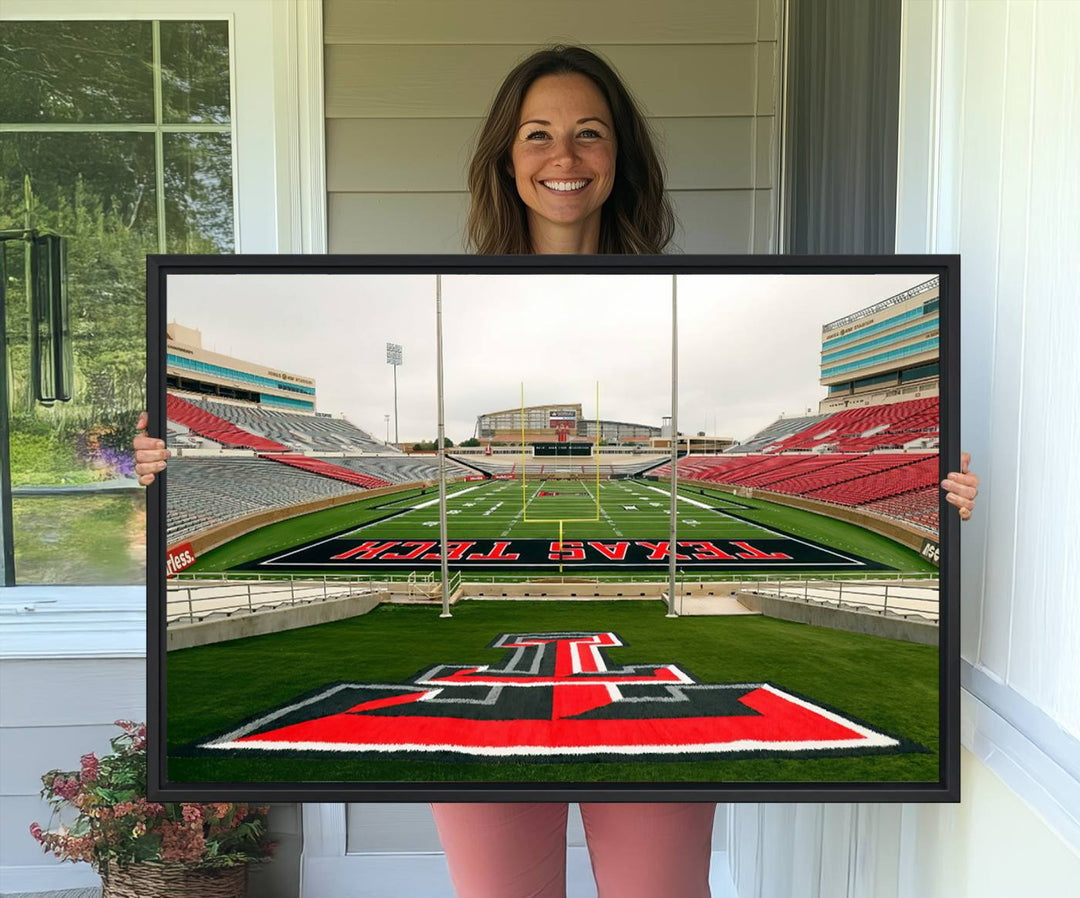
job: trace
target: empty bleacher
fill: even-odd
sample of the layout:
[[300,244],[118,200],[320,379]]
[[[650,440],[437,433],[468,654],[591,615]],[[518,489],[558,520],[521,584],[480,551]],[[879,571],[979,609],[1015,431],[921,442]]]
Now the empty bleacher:
[[[382,479],[390,483],[407,483],[437,479],[439,470],[437,456],[414,456],[404,455],[399,457],[332,458],[326,460],[347,468]],[[447,477],[457,478],[477,473],[472,469],[446,458]]]
[[818,415],[779,419],[768,426],[745,442],[731,447],[724,452],[729,453],[737,453],[741,454],[762,452],[768,447],[793,434],[806,429],[817,423],[826,420],[830,415]]
[[188,427],[167,420],[166,444],[168,448],[220,448],[220,444],[205,437],[192,434]]
[[167,541],[171,544],[213,526],[255,512],[294,505],[322,498],[362,492],[358,487],[259,458],[195,458],[183,456],[169,460],[167,472]]
[[340,481],[369,489],[384,487],[391,485],[388,481],[320,459],[308,456],[290,453],[281,453],[262,457],[276,462]]
[[225,403],[207,399],[190,399],[192,404],[251,433],[257,434],[291,449],[312,453],[365,452],[395,452],[393,448],[367,434],[344,419],[328,418],[263,408],[258,406]]
[[[931,530],[937,528],[938,454],[923,452],[890,453],[809,454],[726,456],[691,456],[678,460],[679,480],[694,480],[771,491],[854,507],[905,520]],[[670,477],[670,465],[665,465],[648,472],[660,477]]]
[[939,512],[940,490],[935,486],[929,488],[873,501],[863,506],[866,510],[892,517],[901,518],[933,532],[937,532],[939,528]]
[[475,457],[468,457],[468,465],[475,469],[489,474],[504,473],[510,472],[514,462],[493,461],[489,459],[482,459]]
[[816,489],[802,494],[808,497],[853,506],[864,505],[877,500],[925,489],[936,484],[939,465],[938,455],[916,457],[915,461],[900,465],[896,465],[837,484]]
[[615,474],[624,475],[634,475],[650,469],[656,466],[664,458],[661,456],[651,456],[646,459],[623,463],[613,463],[613,470]]
[[884,454],[845,456],[825,456],[835,462],[820,468],[802,473],[792,470],[792,477],[774,481],[766,487],[771,490],[796,495],[821,496],[819,491],[898,467],[909,465],[926,456],[888,453]]
[[[678,463],[679,478],[701,480],[726,483],[737,483],[742,475],[759,470],[762,464],[770,460],[771,456],[756,455],[729,458],[725,456],[692,456],[680,459]],[[670,464],[665,464],[649,473],[661,477],[670,477]]]
[[931,397],[883,405],[860,407],[838,412],[777,441],[777,446],[766,451],[812,450],[822,447],[839,452],[868,452],[881,449],[900,448],[919,439],[929,439],[938,437],[938,397]]
[[287,451],[287,446],[256,433],[250,432],[219,416],[205,408],[173,394],[169,393],[167,397],[167,418],[187,427],[189,431],[211,439],[220,444],[235,448],[244,448],[259,451]]

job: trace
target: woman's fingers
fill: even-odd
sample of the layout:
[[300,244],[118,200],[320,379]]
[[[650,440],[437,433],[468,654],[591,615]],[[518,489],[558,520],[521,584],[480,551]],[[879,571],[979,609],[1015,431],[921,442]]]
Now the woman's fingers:
[[941,486],[946,492],[946,500],[958,508],[959,515],[963,521],[970,519],[974,506],[974,501],[978,494],[979,477],[975,474],[969,472],[971,455],[965,452],[961,455],[961,472],[950,472],[945,480],[941,481]]
[[138,438],[132,443],[135,450],[135,459],[137,463],[143,463],[161,461],[171,457],[171,453],[161,441],[144,438]]
[[971,517],[974,505],[974,497],[968,498],[951,491],[946,493],[946,501],[957,507],[960,516],[962,520],[967,520]]
[[139,485],[148,486],[153,482],[156,474],[166,467],[166,460],[171,456],[171,452],[167,449],[165,441],[147,436],[145,432],[148,425],[148,415],[144,410],[139,416],[136,427],[137,433],[132,442],[135,463],[134,470],[138,478]]
[[967,475],[954,473],[950,473],[947,479],[942,482],[942,486],[949,494],[956,494],[964,498],[973,499],[978,495],[978,478],[973,475]]
[[946,495],[946,500],[959,508],[967,508],[968,510],[972,510],[974,506],[974,498],[967,498],[954,492],[948,492]]

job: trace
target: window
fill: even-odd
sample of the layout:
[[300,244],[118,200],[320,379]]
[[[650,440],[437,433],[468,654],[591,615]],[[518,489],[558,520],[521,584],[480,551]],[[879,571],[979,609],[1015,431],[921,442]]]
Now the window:
[[882,337],[871,340],[851,348],[823,354],[822,362],[830,362],[835,360],[860,354],[872,348],[898,342],[908,338],[930,332],[937,332],[940,324],[936,316],[931,319],[912,326],[906,327]]
[[939,376],[939,362],[934,362],[929,364],[907,369],[901,372],[901,383],[906,383],[920,379]]
[[934,350],[938,348],[938,340],[936,334],[932,339],[926,340],[895,350],[876,354],[856,362],[825,368],[821,372],[822,377],[831,377],[859,369]]
[[[0,38],[0,232],[10,236],[1,244],[5,262],[3,325],[7,348],[12,528],[17,583],[139,583],[144,579],[145,499],[134,478],[130,446],[137,414],[145,406],[145,254],[157,252],[232,252],[235,246],[229,22],[225,21],[7,21]],[[67,237],[68,290],[74,369],[72,401],[43,405],[30,394],[29,327],[23,240],[17,234],[29,230]]]

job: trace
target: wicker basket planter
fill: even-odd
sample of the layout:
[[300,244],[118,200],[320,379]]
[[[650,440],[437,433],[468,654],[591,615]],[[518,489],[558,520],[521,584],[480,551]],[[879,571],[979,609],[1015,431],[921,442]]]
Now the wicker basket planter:
[[102,876],[102,898],[188,898],[246,898],[247,866],[242,865],[211,870],[198,870],[182,864],[172,863],[138,863],[125,869],[113,868],[107,876]]

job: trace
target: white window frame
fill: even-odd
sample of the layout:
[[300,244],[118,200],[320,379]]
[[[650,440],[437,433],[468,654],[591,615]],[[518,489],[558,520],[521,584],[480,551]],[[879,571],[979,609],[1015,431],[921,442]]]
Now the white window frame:
[[[229,22],[234,214],[237,253],[325,253],[326,217],[321,0],[127,0],[54,0],[46,5],[34,0],[5,0],[0,7],[0,21],[217,19]],[[44,584],[0,589],[3,606],[36,609],[33,625],[22,625],[5,637],[0,658],[145,657],[145,588],[141,586],[88,587]],[[83,626],[91,615],[94,623],[91,637]]]

